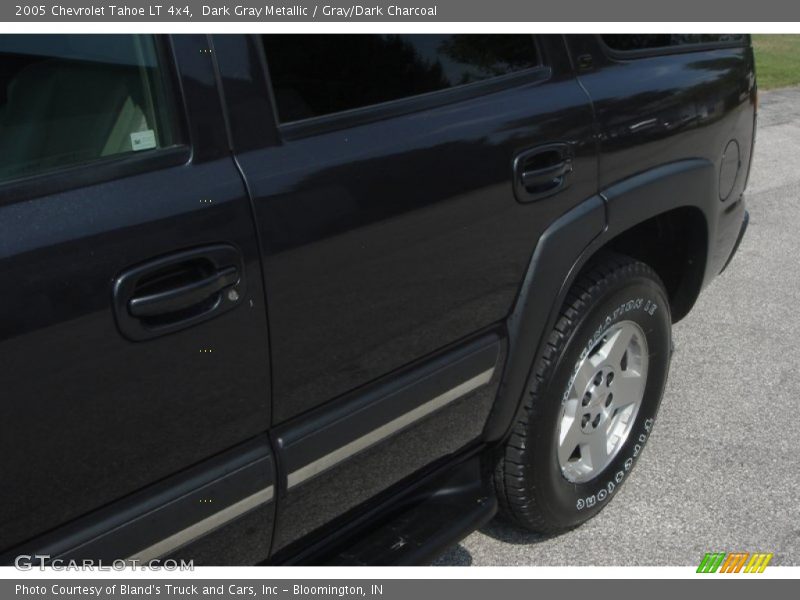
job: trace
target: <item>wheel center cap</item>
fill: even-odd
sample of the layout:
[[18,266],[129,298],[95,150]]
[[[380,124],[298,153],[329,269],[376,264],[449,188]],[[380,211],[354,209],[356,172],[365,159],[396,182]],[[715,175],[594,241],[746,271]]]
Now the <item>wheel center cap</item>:
[[581,429],[585,434],[592,434],[607,420],[613,399],[613,384],[616,373],[611,365],[602,365],[587,386],[584,392],[582,404]]

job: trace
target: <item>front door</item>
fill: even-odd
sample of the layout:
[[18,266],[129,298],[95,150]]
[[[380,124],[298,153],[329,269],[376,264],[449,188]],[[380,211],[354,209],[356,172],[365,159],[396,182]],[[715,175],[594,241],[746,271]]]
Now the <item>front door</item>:
[[[267,432],[270,420],[266,318],[256,237],[246,191],[229,150],[207,37],[181,35],[172,40],[150,36],[4,36],[0,37],[0,384],[3,417],[0,421],[0,552],[110,506],[148,487]],[[197,522],[241,498],[215,496],[157,527],[140,527],[125,541],[112,543],[114,558],[127,558],[144,549],[172,551],[159,541],[191,528],[188,515]],[[238,555],[239,562],[264,559],[269,550],[271,506],[254,531],[253,556]],[[255,478],[240,490],[242,495],[254,494]]]

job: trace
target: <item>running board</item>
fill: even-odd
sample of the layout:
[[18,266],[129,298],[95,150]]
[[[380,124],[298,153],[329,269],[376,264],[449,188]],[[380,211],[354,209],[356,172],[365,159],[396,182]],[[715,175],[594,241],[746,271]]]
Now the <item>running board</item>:
[[421,565],[428,564],[444,551],[489,521],[497,513],[497,501],[489,478],[482,474],[480,455],[475,455],[415,494],[416,502],[406,503],[379,523],[373,523],[350,537],[350,542],[333,550],[328,555],[314,557],[308,561],[313,564],[334,565]]

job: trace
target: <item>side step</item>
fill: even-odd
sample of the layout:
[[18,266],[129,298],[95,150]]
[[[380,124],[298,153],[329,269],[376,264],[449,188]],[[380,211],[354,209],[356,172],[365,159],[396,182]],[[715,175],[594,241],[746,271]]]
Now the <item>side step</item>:
[[437,480],[431,482],[413,496],[417,500],[403,505],[380,522],[351,535],[348,540],[325,555],[312,559],[313,564],[336,565],[417,565],[426,564],[444,551],[490,520],[497,513],[497,501],[489,478],[482,475],[480,456],[476,455],[454,468]]

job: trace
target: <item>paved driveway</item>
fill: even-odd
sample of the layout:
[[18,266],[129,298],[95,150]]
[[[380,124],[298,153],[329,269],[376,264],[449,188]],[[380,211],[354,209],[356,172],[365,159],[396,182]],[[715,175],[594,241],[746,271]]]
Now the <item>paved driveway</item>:
[[568,534],[548,539],[521,532],[496,521],[463,541],[440,559],[438,565],[696,565],[706,551],[774,551],[773,564],[800,565],[800,255],[800,88],[762,93],[756,152],[747,194],[751,223],[738,254],[726,272],[707,288],[690,315],[674,328],[675,352],[668,386],[655,430],[638,465],[616,499],[596,518]]

